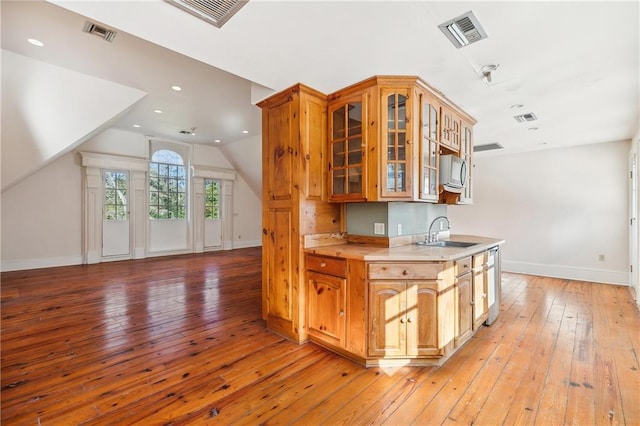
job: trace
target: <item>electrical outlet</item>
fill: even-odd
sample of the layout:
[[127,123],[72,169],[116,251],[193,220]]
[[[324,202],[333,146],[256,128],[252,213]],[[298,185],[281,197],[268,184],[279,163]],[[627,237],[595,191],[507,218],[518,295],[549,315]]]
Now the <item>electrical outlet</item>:
[[398,236],[402,235],[402,224],[398,223],[400,224],[397,224],[397,234]]
[[377,235],[385,235],[385,224],[383,223],[374,223],[374,234]]

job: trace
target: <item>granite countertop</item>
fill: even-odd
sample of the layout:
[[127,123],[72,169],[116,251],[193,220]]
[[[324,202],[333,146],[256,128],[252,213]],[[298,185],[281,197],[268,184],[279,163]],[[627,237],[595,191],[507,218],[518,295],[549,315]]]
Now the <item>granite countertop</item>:
[[306,248],[305,253],[368,261],[447,261],[454,260],[469,256],[503,243],[502,239],[468,235],[454,235],[444,238],[440,241],[455,241],[477,243],[468,247],[443,247],[412,244],[398,247],[382,247],[364,244],[340,244]]

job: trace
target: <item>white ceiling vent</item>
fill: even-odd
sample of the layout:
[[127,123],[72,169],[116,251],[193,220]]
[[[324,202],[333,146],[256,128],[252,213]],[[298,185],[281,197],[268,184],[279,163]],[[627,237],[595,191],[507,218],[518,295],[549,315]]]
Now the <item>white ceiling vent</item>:
[[438,26],[448,39],[453,43],[456,48],[460,48],[489,37],[488,36],[471,10]]
[[206,21],[219,28],[241,9],[249,0],[164,0],[167,2],[197,17]]
[[490,144],[478,145],[474,146],[473,149],[474,152],[478,152],[494,150],[503,149],[502,145],[498,143],[488,143]]
[[520,115],[514,116],[514,119],[520,123],[522,123],[536,121],[537,119],[536,115],[533,113],[527,113]]
[[84,32],[98,36],[111,43],[115,37],[117,33],[114,31],[107,28],[91,22],[87,21],[84,26],[83,30]]

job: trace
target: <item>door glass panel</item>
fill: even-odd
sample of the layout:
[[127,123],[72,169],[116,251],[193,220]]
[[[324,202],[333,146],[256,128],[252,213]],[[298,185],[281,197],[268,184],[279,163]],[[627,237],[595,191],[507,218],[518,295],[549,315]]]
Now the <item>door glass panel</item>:
[[387,159],[390,160],[394,160],[396,159],[395,152],[395,136],[396,134],[392,132],[391,131],[388,135],[387,152]]
[[333,112],[333,139],[337,139],[345,137],[345,128],[346,128],[345,124],[344,109],[340,108]]
[[341,167],[345,165],[345,141],[340,141],[338,142],[334,142],[332,146],[333,146],[333,167]]
[[437,109],[432,106],[429,107],[430,111],[430,120],[429,118],[430,125],[430,129],[429,138],[435,140],[437,139],[439,128]]
[[405,156],[405,147],[406,143],[405,142],[406,138],[406,134],[404,133],[399,133],[398,136],[398,160],[403,161],[406,159]]
[[333,194],[345,194],[345,172],[344,168],[339,170],[333,170]]
[[348,110],[349,129],[348,134],[349,136],[360,135],[362,132],[362,110],[361,103],[353,103],[346,106]]
[[388,96],[387,101],[387,128],[390,129],[395,129],[395,121],[396,117],[395,110],[395,95],[393,94]]
[[348,170],[348,183],[349,181],[348,192],[351,193],[362,193],[362,176],[360,167],[355,167]]
[[349,152],[348,159],[348,165],[360,164],[362,161],[362,142],[361,138],[355,138],[348,141]]
[[387,190],[392,191],[396,190],[395,181],[396,180],[395,173],[395,163],[391,163],[387,165]]
[[401,192],[405,191],[406,190],[405,177],[406,176],[405,171],[405,163],[399,163],[397,166],[398,171],[397,184],[397,190]]
[[406,97],[402,95],[397,95],[397,103],[396,107],[398,112],[397,117],[397,129],[406,129]]

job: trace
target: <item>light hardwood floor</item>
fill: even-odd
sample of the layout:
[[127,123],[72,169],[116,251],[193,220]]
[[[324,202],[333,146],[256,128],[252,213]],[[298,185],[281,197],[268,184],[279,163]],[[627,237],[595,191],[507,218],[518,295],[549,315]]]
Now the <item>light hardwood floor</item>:
[[2,273],[1,350],[1,419],[3,425],[142,424],[387,424],[574,425],[640,424],[640,314],[626,287],[504,273],[500,320],[484,328],[440,368],[364,368],[310,343],[298,345],[267,331],[260,317],[261,263],[259,247],[225,252],[15,272]]

